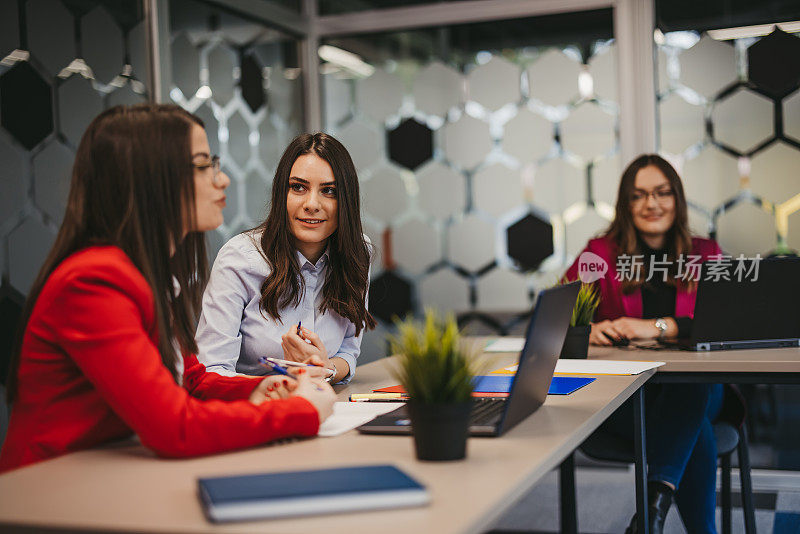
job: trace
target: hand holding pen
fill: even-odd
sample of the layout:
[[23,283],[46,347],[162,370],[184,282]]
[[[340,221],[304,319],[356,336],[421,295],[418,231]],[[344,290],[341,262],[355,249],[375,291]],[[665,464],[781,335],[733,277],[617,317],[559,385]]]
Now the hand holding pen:
[[329,375],[329,371],[335,371],[328,357],[327,351],[319,336],[313,332],[303,327],[301,322],[296,325],[292,325],[287,332],[281,339],[281,344],[283,351],[285,360],[311,364],[327,370],[322,373],[317,374],[312,371],[312,377],[314,374],[325,377]]
[[[279,363],[284,361],[266,357],[259,358],[259,363],[268,368],[271,372],[276,373],[295,380],[295,381],[299,380],[299,377],[305,375],[304,378],[315,379],[309,375],[311,374],[305,374],[308,372],[307,367],[314,367],[303,364],[299,364],[295,362],[284,362],[292,367],[290,368]],[[318,386],[317,390],[322,390]]]
[[334,402],[336,401],[336,395],[327,383],[311,378],[305,368],[301,368],[291,371],[280,365],[269,361],[269,359],[261,357],[258,361],[280,375],[292,378],[294,382],[293,386],[289,388],[291,397],[303,397],[314,406],[318,414],[320,424],[332,414]]

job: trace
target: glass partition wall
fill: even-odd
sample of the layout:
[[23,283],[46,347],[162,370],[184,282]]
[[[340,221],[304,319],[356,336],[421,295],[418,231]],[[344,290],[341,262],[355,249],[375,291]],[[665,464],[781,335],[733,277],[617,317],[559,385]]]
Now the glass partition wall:
[[614,184],[619,175],[616,53],[611,10],[565,14],[324,39],[320,48],[324,126],[352,151],[361,178],[364,228],[376,247],[371,296],[373,311],[386,325],[392,316],[429,307],[456,312],[462,324],[503,332],[519,327],[538,287],[553,284],[590,237],[606,226],[613,212]]

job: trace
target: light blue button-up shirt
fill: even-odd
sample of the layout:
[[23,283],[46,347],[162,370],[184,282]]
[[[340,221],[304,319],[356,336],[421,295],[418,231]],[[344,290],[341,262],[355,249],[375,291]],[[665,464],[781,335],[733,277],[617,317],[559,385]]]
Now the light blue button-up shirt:
[[347,383],[353,376],[363,334],[355,335],[355,324],[330,309],[320,315],[319,308],[323,298],[322,291],[329,262],[328,250],[313,264],[298,251],[297,258],[305,284],[305,290],[298,305],[279,309],[280,322],[275,320],[260,309],[261,285],[271,270],[260,251],[261,233],[246,232],[233,237],[219,250],[202,300],[202,310],[196,334],[199,361],[210,371],[225,375],[240,373],[252,375],[265,375],[267,370],[257,362],[261,356],[284,358],[280,339],[291,326],[302,322],[302,326],[316,333],[320,338],[330,357],[340,357],[347,361],[351,372],[341,381]]

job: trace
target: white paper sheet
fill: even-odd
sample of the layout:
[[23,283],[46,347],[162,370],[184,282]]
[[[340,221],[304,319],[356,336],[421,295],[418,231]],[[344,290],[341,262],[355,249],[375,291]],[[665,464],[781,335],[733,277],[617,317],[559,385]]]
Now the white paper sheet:
[[501,337],[487,345],[483,352],[519,352],[522,350],[524,343],[524,337]]
[[405,404],[401,402],[396,403],[392,402],[335,402],[333,414],[323,422],[317,435],[327,437],[337,436],[357,427],[369,421],[375,417],[391,411]]
[[[637,375],[645,371],[662,366],[665,362],[651,361],[629,361],[607,360],[579,359],[561,359],[557,361],[555,369],[555,374],[566,374],[601,375]],[[517,364],[503,369],[510,372],[515,373],[517,369]]]

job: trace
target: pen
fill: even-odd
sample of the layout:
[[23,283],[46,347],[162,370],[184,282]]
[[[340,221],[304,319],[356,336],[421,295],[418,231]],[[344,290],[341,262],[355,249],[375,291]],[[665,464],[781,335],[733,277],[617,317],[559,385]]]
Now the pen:
[[[296,380],[296,377],[290,374],[286,368],[272,361],[271,362],[272,358],[260,357],[258,362],[268,367],[272,370],[277,373],[291,378]],[[324,389],[314,383],[315,390],[316,389],[319,391],[324,391]]]
[[407,394],[401,393],[367,393],[363,394],[350,394],[350,402],[400,402],[407,401],[409,398]]
[[297,335],[300,337],[302,337],[301,332],[301,321],[298,322],[297,331]]

